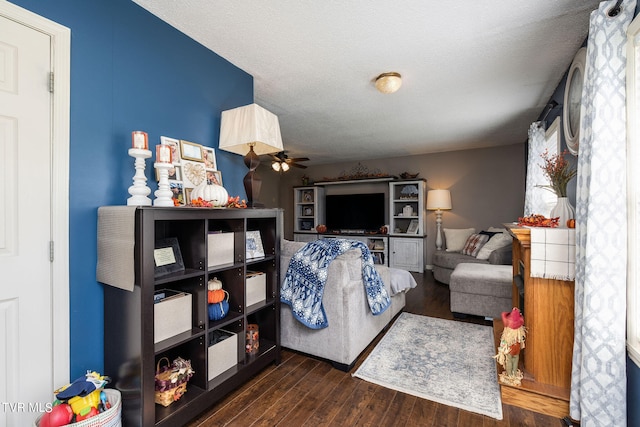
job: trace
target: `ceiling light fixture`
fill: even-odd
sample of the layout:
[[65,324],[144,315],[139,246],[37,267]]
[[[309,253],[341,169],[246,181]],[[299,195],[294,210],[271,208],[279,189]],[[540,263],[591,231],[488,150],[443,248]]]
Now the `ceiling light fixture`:
[[400,74],[396,72],[389,72],[378,75],[375,80],[375,86],[378,91],[385,94],[390,94],[395,92],[401,87],[402,83],[402,79]]
[[274,161],[272,164],[272,169],[277,172],[286,172],[289,170],[289,166],[286,162],[282,161]]

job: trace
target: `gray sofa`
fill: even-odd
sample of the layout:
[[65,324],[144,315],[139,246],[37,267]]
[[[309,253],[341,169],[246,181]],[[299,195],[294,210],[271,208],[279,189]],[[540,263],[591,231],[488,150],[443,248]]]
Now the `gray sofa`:
[[[359,355],[405,306],[405,292],[391,296],[391,306],[384,312],[376,316],[372,314],[366,299],[362,277],[361,253],[358,249],[350,250],[339,256],[329,265],[327,280],[323,296],[323,303],[329,326],[323,329],[310,329],[294,318],[289,305],[281,304],[281,346],[331,361],[336,368],[346,371],[350,370]],[[306,243],[283,240],[281,244],[281,278],[284,278],[291,258]],[[392,295],[390,284],[391,272],[389,268],[382,266],[376,266],[388,292]]]
[[494,250],[490,255],[488,260],[481,260],[469,255],[465,255],[459,252],[448,252],[444,250],[439,250],[435,251],[432,257],[433,273],[435,280],[449,285],[451,275],[457,265],[463,263],[472,263],[502,265],[512,265],[512,246],[510,245],[504,247]]

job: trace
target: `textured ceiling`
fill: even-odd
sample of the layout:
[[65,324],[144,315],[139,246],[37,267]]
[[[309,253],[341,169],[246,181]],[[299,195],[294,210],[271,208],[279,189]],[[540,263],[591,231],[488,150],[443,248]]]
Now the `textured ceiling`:
[[[298,0],[263,1],[175,0],[133,0],[139,5],[226,59],[254,77],[255,102],[278,115],[285,147],[291,157],[303,155],[311,158],[310,164],[400,156],[520,143],[526,141],[529,124],[538,118],[587,35],[589,15],[598,5],[598,0],[538,0],[532,1],[476,0],[453,3],[429,0],[382,0],[320,1]],[[403,76],[403,85],[397,93],[385,96],[374,89],[373,81],[379,73],[397,71]]]

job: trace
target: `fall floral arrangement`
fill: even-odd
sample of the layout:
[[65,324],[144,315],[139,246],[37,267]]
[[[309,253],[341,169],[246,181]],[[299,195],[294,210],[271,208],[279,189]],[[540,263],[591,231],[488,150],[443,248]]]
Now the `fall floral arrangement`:
[[[244,199],[240,200],[240,196],[233,197],[229,196],[228,199],[227,204],[222,207],[229,208],[247,208],[247,205]],[[204,200],[200,197],[196,199],[192,199],[190,205],[192,207],[213,207],[213,204],[211,202]]]
[[555,155],[550,155],[547,149],[545,151],[541,156],[544,162],[541,166],[545,175],[550,180],[550,185],[543,185],[542,187],[554,192],[559,197],[567,197],[567,185],[569,181],[575,177],[577,172],[576,169],[572,168],[564,156],[569,152],[567,150]]

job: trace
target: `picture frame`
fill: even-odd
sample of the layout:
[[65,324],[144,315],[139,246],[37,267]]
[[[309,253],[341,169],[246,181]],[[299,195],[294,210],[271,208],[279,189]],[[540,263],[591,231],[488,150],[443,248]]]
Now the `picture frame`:
[[169,181],[170,189],[172,192],[172,199],[177,202],[177,206],[184,206],[186,203],[186,196],[185,198],[183,183],[179,181]]
[[199,144],[183,140],[180,140],[180,150],[182,159],[187,160],[198,162],[204,162],[203,153],[203,146]]
[[314,215],[313,211],[313,207],[311,206],[307,206],[303,208],[303,215],[306,216],[312,216]]
[[304,220],[300,222],[300,229],[305,231],[309,231],[312,230],[313,226],[313,222],[311,221],[306,221]]
[[302,201],[305,202],[313,202],[313,191],[303,191],[302,194]]
[[412,219],[409,224],[409,225],[407,229],[407,234],[418,234],[419,224],[417,219]]
[[264,257],[265,255],[260,233],[259,231],[246,231],[246,260],[257,258]]
[[202,149],[203,156],[203,160],[205,164],[205,169],[210,170],[217,170],[217,163],[214,149],[210,147],[203,146]]
[[181,162],[180,145],[180,141],[176,139],[164,136],[160,136],[162,146],[163,145],[167,145],[171,146],[172,156],[172,161],[174,165],[179,165]]
[[182,169],[178,166],[174,166],[168,170],[168,179],[171,180],[181,181],[181,176],[180,169]]
[[208,183],[212,183],[217,184],[221,186],[223,186],[221,172],[216,170],[206,170],[206,179]]
[[[168,179],[171,181],[182,181],[181,169],[182,168],[174,163],[173,167],[168,170]],[[158,169],[155,169],[155,175],[156,181],[160,182],[159,181],[159,174]]]
[[170,238],[160,239],[155,242],[155,248],[153,253],[154,257],[155,269],[154,276],[159,277],[185,270],[184,263],[177,238]]

